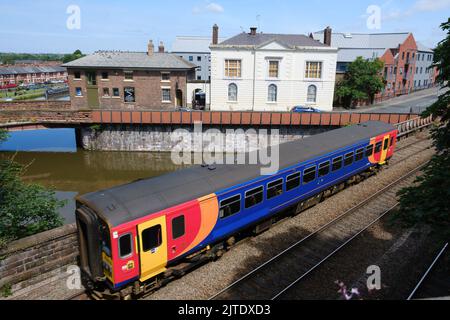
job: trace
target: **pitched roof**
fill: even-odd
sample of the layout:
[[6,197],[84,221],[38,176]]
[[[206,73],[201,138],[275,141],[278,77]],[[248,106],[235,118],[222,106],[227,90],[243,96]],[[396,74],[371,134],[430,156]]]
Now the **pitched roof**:
[[[172,52],[177,53],[209,53],[210,51],[209,45],[210,47],[212,41],[211,37],[191,36],[177,36],[172,46]],[[226,38],[219,38],[219,42],[226,40]]]
[[289,48],[302,47],[329,47],[322,43],[311,38],[307,36],[298,34],[275,34],[257,33],[256,35],[252,35],[244,32],[237,35],[222,42],[217,45],[220,46],[243,46],[260,47],[273,41],[275,41]]
[[427,47],[421,43],[419,42],[417,42],[418,51],[421,52],[426,52],[433,53],[434,51],[428,47]]
[[[406,40],[410,34],[409,32],[401,33],[376,33],[372,34],[352,33],[334,33],[333,31],[332,36],[331,45],[340,49],[345,48],[361,49],[366,48],[379,49],[383,49],[396,48]],[[323,42],[324,35],[324,31],[320,31],[313,34],[314,39]]]
[[66,70],[66,68],[58,66],[43,66],[17,67],[13,66],[11,67],[0,67],[0,74],[4,75],[19,74],[44,73],[63,72],[67,71]]
[[154,69],[178,69],[185,70],[195,68],[195,65],[184,60],[173,54],[165,53],[154,53],[150,56],[143,52],[104,51],[97,51],[95,53],[62,65],[69,68],[78,67],[114,68]]

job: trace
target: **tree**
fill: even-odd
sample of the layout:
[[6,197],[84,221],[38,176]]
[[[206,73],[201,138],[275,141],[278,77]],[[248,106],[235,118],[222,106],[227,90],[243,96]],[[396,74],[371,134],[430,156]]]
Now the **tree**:
[[68,63],[68,62],[76,60],[81,58],[85,56],[85,54],[84,56],[80,50],[75,50],[73,54],[70,54],[64,55],[63,60],[64,63]]
[[399,193],[401,209],[398,217],[408,225],[412,225],[417,223],[428,224],[436,226],[450,226],[450,90],[450,42],[450,17],[447,22],[441,24],[441,28],[448,33],[446,38],[440,42],[434,52],[434,59],[432,67],[437,69],[439,73],[437,79],[437,81],[445,91],[440,95],[438,101],[429,107],[422,116],[428,116],[432,114],[440,119],[440,123],[436,128],[432,129],[432,136],[434,145],[437,151],[436,155],[432,159],[426,167],[422,176],[417,179],[417,185],[412,187],[406,188]]
[[[0,247],[5,245],[7,242],[37,233],[45,231],[62,225],[63,221],[58,213],[58,209],[62,207],[65,202],[56,199],[54,191],[45,188],[36,184],[26,184],[21,179],[25,171],[25,167],[17,162],[12,158],[2,157],[0,163]],[[5,130],[0,130],[0,143],[6,140],[7,136]]]
[[373,103],[375,94],[381,91],[385,85],[381,73],[384,67],[384,63],[378,59],[371,61],[366,60],[359,56],[356,60],[349,64],[348,69],[342,81],[337,84],[336,92],[336,96],[341,99],[343,106],[347,108],[351,107],[355,101],[362,100],[369,100],[371,104]]

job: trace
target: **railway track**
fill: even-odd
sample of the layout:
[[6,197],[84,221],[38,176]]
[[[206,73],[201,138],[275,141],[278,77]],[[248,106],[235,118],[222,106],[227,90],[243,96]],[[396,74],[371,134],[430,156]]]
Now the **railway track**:
[[65,298],[64,300],[92,300],[86,291],[82,291],[84,292],[79,292],[74,294],[70,296]]
[[414,181],[416,175],[426,164],[422,164],[353,207],[315,232],[302,239],[233,283],[210,298],[220,300],[242,300],[251,299],[260,300],[282,299],[288,296],[289,292],[317,268],[368,228],[385,216],[392,212],[398,205],[396,194],[400,189]]
[[408,297],[407,300],[433,298],[445,297],[450,297],[450,274],[448,271],[448,264],[450,252],[449,243],[446,243],[436,256]]

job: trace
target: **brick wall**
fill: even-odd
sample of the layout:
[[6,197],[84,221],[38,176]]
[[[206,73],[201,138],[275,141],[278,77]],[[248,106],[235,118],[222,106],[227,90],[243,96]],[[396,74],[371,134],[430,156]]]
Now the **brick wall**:
[[9,285],[13,286],[14,291],[28,286],[42,280],[43,275],[48,272],[66,265],[77,264],[78,250],[78,244],[76,232],[76,224],[68,225],[32,236],[15,241],[9,244],[6,249],[0,250],[0,288]]
[[88,123],[92,122],[92,111],[74,111],[66,110],[68,111],[36,110],[0,110],[0,123],[11,123],[28,122],[39,123],[48,122],[67,123],[71,124],[84,123]]
[[0,102],[0,111],[3,110],[39,110],[43,109],[48,110],[64,110],[71,109],[71,104],[67,101],[15,101],[13,102]]

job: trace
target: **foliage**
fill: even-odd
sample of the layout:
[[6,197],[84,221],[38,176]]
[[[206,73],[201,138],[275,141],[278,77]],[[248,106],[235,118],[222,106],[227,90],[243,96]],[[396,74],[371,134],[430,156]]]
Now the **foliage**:
[[439,226],[450,226],[450,110],[450,17],[447,22],[443,23],[441,27],[447,34],[446,38],[440,42],[434,52],[434,58],[433,67],[437,68],[439,72],[437,80],[444,90],[444,93],[440,95],[438,101],[428,108],[425,112],[423,116],[433,115],[440,118],[440,124],[432,130],[432,135],[437,152],[425,169],[423,175],[417,181],[419,185],[405,189],[400,192],[400,199],[401,209],[400,218],[409,225],[417,223],[424,223]]
[[[22,179],[26,167],[16,162],[11,158],[2,157],[0,160],[0,243],[4,244],[7,242],[51,229],[62,225],[62,219],[58,213],[58,209],[64,205],[64,201],[57,200],[54,192],[36,184],[25,184]],[[0,142],[6,140],[6,135],[3,129],[0,133]]]
[[80,50],[76,50],[73,54],[68,54],[64,55],[63,60],[64,63],[67,63],[81,58],[85,56],[85,54],[84,56]]
[[7,140],[8,136],[8,132],[4,129],[0,128],[0,143]]
[[3,286],[0,290],[2,297],[6,298],[12,295],[12,288],[10,284],[7,284]]
[[381,73],[384,67],[384,63],[378,59],[371,61],[366,60],[359,56],[355,61],[349,64],[348,69],[342,81],[337,84],[336,91],[336,96],[341,99],[343,106],[347,108],[351,107],[353,103],[359,100],[369,100],[372,104],[373,102],[375,94],[381,91],[384,87],[384,82],[382,78]]
[[16,59],[17,60],[31,60],[52,61],[62,61],[63,55],[59,54],[38,54],[16,53],[0,53],[0,62],[1,62],[5,64],[15,64]]

